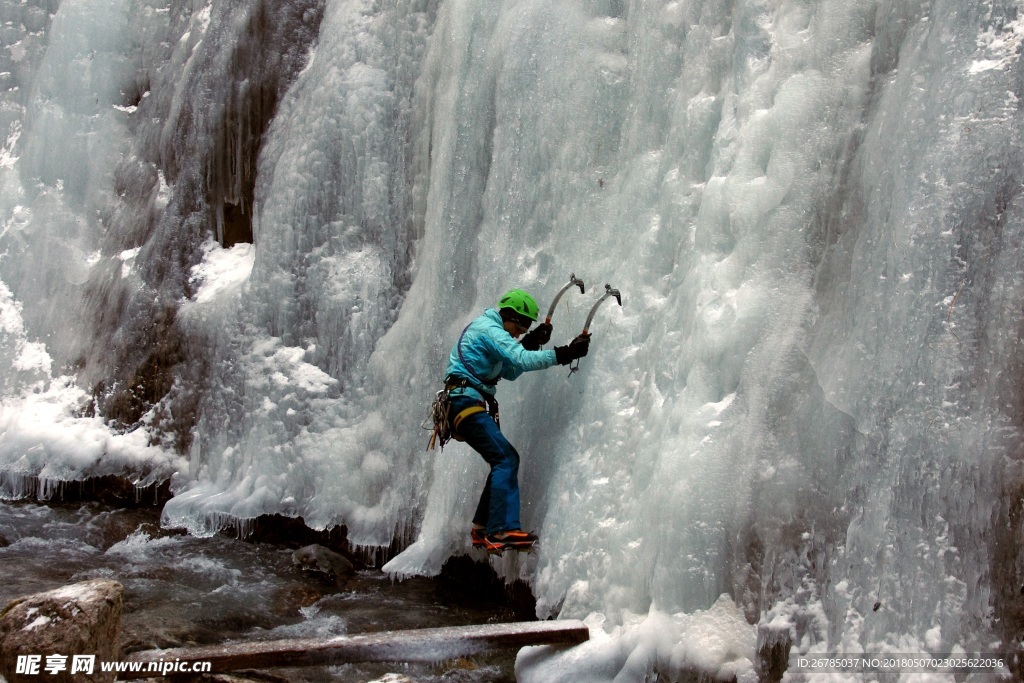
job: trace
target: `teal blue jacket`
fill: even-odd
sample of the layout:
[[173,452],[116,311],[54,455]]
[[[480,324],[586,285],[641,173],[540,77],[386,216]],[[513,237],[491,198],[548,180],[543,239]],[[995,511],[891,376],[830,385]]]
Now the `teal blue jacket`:
[[513,380],[525,372],[548,368],[556,364],[556,353],[552,350],[528,351],[504,329],[499,312],[495,309],[487,309],[483,314],[470,323],[460,336],[450,354],[446,374],[447,381],[467,380],[467,387],[452,390],[451,396],[465,395],[480,400],[494,396],[498,378]]

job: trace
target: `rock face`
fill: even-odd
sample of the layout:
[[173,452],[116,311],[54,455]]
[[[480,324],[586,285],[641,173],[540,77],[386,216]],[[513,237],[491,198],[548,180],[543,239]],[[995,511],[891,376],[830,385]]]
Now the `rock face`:
[[108,580],[91,580],[19,599],[8,605],[0,615],[0,677],[5,677],[10,683],[37,682],[42,678],[48,681],[65,683],[112,682],[115,674],[101,672],[100,663],[119,660],[117,645],[123,604],[123,587],[119,582]]
[[330,578],[339,587],[343,586],[347,580],[355,571],[353,564],[345,557],[322,546],[313,544],[294,551],[292,557],[294,564],[307,571],[315,572]]

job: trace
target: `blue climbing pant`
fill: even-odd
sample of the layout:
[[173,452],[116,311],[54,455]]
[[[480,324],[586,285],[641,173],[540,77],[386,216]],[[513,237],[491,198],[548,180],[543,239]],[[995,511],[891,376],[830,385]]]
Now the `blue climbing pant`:
[[[519,454],[504,436],[492,417],[486,412],[479,412],[462,419],[457,434],[470,446],[479,453],[491,468],[474,516],[473,523],[486,527],[486,533],[491,534],[520,528],[520,498],[518,482]],[[467,408],[482,404],[472,398],[459,396],[451,398],[451,418]]]

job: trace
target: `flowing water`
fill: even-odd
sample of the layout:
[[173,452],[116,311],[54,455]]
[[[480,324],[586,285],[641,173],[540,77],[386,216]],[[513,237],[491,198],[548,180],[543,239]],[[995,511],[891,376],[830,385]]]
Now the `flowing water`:
[[[292,563],[292,548],[220,536],[202,539],[160,529],[158,509],[152,507],[127,509],[96,503],[48,505],[0,502],[0,607],[18,597],[93,578],[115,579],[125,587],[120,647],[124,653],[147,649],[274,639],[326,637],[348,634],[515,620],[515,610],[488,589],[422,579],[396,583],[377,569],[363,569],[339,586],[325,576],[304,571]],[[401,673],[416,681],[498,682],[511,680],[515,650],[503,653],[429,664],[370,664],[267,670],[287,681],[371,681],[390,673]]]

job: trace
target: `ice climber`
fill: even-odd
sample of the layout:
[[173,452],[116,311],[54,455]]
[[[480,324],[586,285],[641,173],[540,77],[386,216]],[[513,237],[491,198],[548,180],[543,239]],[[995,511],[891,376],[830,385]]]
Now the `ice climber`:
[[518,477],[519,455],[502,433],[498,421],[495,391],[499,379],[514,380],[525,372],[545,369],[557,365],[569,365],[573,360],[586,356],[589,349],[590,334],[580,334],[567,345],[548,350],[540,348],[550,340],[553,327],[548,323],[539,324],[532,332],[528,330],[538,317],[538,303],[522,289],[512,289],[500,299],[496,309],[488,309],[465,328],[451,351],[446,371],[445,383],[448,394],[451,436],[467,443],[484,458],[490,470],[473,519],[472,544],[498,554],[506,549],[529,550],[537,540],[537,535],[521,530]]

